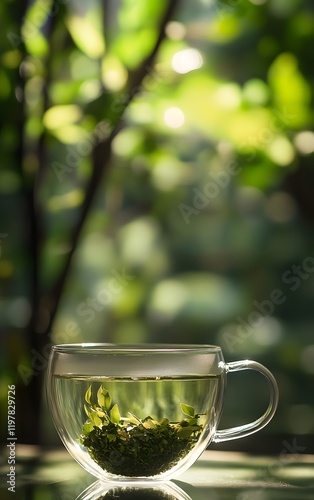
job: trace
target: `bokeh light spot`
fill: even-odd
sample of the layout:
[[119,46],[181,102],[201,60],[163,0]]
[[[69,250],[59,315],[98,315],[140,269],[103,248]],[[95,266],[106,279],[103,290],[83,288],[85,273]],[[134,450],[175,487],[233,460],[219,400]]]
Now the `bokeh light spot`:
[[82,117],[82,113],[79,107],[75,105],[58,105],[54,106],[47,110],[44,116],[44,125],[49,129],[56,129],[65,125],[73,123],[77,121]]
[[226,109],[234,110],[239,108],[242,99],[240,87],[236,84],[226,84],[220,86],[217,91],[215,96],[217,102],[221,108]]
[[185,116],[183,112],[180,108],[174,107],[170,107],[165,111],[164,116],[164,121],[167,126],[174,129],[180,128],[184,125],[185,121]]
[[173,40],[180,40],[184,38],[186,34],[186,29],[184,25],[179,22],[173,21],[169,23],[168,23],[165,30],[168,37],[169,38]]
[[102,65],[102,78],[103,82],[108,90],[117,91],[122,89],[125,85],[127,81],[128,75],[127,71],[118,58],[114,57],[108,57],[104,58]]
[[283,136],[279,136],[272,141],[268,148],[268,155],[272,161],[273,161],[278,165],[284,167],[288,165],[293,161],[295,156],[295,152],[293,147],[290,142],[287,138]]
[[246,82],[243,88],[243,96],[246,101],[250,104],[255,106],[260,105],[267,103],[269,96],[269,91],[268,87],[266,83],[259,79],[253,79]]
[[166,281],[159,283],[156,287],[153,294],[151,304],[153,309],[162,316],[165,316],[170,319],[175,316],[178,312],[185,304],[188,298],[188,294],[185,285],[177,281],[173,280],[166,280]]
[[172,66],[175,71],[180,74],[185,74],[200,68],[203,64],[203,60],[201,55],[199,51],[195,49],[191,48],[187,48],[182,50],[175,53],[172,59]]
[[306,155],[314,152],[314,133],[310,131],[303,131],[296,135],[295,140],[294,138],[294,143],[299,152]]
[[21,328],[26,327],[31,315],[31,307],[29,301],[23,297],[19,297],[12,301],[9,306],[7,312],[8,317],[10,324],[16,327]]
[[174,189],[180,182],[182,180],[183,172],[182,166],[172,158],[162,158],[155,166],[152,172],[152,179],[155,186],[159,189],[163,191],[170,191]]
[[273,346],[277,344],[282,340],[283,334],[282,327],[280,323],[277,319],[269,317],[264,317],[261,325],[254,328],[253,333],[253,338],[255,342],[261,346],[270,347],[268,346]]

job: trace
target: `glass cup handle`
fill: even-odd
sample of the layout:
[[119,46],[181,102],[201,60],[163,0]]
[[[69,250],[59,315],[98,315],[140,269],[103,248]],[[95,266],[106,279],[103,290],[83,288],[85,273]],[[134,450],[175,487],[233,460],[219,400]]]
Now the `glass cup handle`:
[[259,418],[251,423],[231,428],[216,431],[212,441],[217,443],[234,439],[245,437],[258,431],[268,424],[274,415],[278,404],[279,396],[278,386],[274,377],[270,371],[260,363],[249,360],[244,360],[228,363],[223,364],[226,373],[240,371],[248,369],[257,371],[266,377],[269,383],[270,393],[270,398],[268,407],[265,413]]

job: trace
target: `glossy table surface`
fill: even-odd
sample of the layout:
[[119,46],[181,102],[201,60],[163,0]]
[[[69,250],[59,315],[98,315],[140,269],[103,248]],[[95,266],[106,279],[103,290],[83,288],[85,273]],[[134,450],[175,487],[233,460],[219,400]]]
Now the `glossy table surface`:
[[111,485],[99,483],[76,463],[65,450],[48,451],[34,447],[22,446],[17,449],[17,461],[15,469],[15,493],[8,491],[7,476],[10,467],[7,462],[7,451],[3,449],[1,455],[1,479],[0,500],[12,499],[23,500],[94,500],[127,499],[200,500],[298,500],[309,499],[314,500],[314,455],[287,455],[278,457],[252,456],[243,453],[206,451],[190,469],[171,482],[163,484],[156,483],[138,488],[133,485]]

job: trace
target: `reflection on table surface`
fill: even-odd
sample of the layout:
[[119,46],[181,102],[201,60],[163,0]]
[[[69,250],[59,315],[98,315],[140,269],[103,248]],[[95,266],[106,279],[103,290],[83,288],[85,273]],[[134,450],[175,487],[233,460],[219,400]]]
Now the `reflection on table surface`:
[[191,497],[183,490],[179,486],[172,482],[136,485],[134,484],[105,484],[100,482],[96,482],[85,490],[76,500],[105,500],[116,499],[135,500],[191,500]]
[[[1,500],[16,498],[18,500],[103,500],[118,499],[129,500],[133,499],[196,500],[314,500],[314,455],[293,455],[289,460],[278,457],[251,456],[246,454],[210,451],[206,451],[198,461],[187,471],[173,481],[165,483],[156,483],[145,485],[140,487],[128,484],[119,485],[95,482],[95,478],[84,471],[70,456],[65,450],[49,451],[34,447],[22,446],[17,449],[16,480],[16,490],[15,497],[7,488],[6,479],[2,483],[0,491]],[[9,467],[7,463],[7,453],[5,449],[1,454],[1,478],[7,478]]]

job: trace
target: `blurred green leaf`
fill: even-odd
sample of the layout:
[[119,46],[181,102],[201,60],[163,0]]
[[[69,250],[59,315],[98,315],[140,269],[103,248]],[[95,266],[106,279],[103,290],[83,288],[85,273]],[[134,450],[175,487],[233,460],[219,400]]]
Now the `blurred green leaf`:
[[73,14],[68,18],[67,22],[67,26],[72,37],[78,48],[84,52],[88,56],[92,58],[99,58],[104,54],[105,46],[103,37],[100,31],[98,31],[96,23],[91,20],[85,18],[81,18]]

